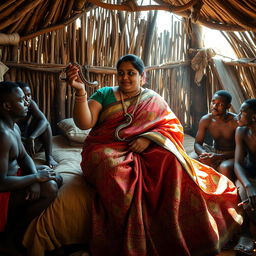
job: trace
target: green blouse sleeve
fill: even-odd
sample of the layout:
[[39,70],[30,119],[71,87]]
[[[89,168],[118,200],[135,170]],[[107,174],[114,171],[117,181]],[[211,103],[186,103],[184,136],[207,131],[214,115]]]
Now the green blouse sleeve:
[[103,107],[116,101],[116,99],[114,95],[113,88],[114,87],[104,87],[97,90],[97,91],[90,96],[90,100],[91,99],[95,100],[100,103]]

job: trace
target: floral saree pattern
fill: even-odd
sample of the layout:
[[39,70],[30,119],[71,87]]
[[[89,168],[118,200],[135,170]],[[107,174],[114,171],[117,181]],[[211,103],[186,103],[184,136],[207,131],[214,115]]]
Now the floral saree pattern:
[[[158,94],[146,88],[143,92],[132,123],[120,131],[119,135],[126,140],[121,141],[115,140],[115,129],[121,124],[125,122],[121,102],[116,102],[109,105],[101,112],[98,123],[91,131],[84,143],[81,166],[86,179],[95,189],[96,193],[93,199],[92,212],[90,248],[92,255],[118,255],[122,256],[129,255],[152,255],[197,256],[217,253],[241,222],[242,218],[237,208],[238,198],[236,189],[233,183],[213,169],[189,158],[183,148],[183,129],[178,119],[165,102]],[[129,151],[128,142],[141,136],[148,138],[151,142],[148,148],[140,154]],[[130,114],[135,106],[136,97],[124,101]]]

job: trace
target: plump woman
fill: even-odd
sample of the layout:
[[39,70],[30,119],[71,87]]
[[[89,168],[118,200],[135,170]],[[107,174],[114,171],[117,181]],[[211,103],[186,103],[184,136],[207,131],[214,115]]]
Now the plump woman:
[[91,237],[89,243],[90,250],[92,255],[151,255],[197,256],[204,255],[215,255],[226,241],[239,220],[241,216],[236,212],[237,198],[236,189],[232,182],[218,173],[213,169],[190,159],[185,152],[182,144],[183,140],[183,128],[179,121],[162,97],[152,90],[144,88],[145,78],[145,73],[143,61],[135,55],[129,54],[120,58],[117,63],[117,78],[118,86],[99,88],[87,101],[87,94],[84,85],[79,76],[79,69],[74,65],[70,65],[67,72],[67,76],[69,83],[76,91],[73,119],[80,129],[92,129],[85,141],[83,146],[81,167],[86,180],[95,190],[95,195],[92,201],[91,210]]

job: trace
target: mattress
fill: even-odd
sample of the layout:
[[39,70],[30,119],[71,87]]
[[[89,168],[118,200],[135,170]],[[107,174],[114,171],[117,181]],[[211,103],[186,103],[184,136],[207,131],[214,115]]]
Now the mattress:
[[[39,216],[32,221],[27,230],[24,236],[23,243],[27,250],[28,256],[44,256],[45,251],[51,251],[64,245],[77,244],[86,244],[89,238],[90,201],[93,196],[93,190],[85,181],[80,168],[82,144],[73,144],[63,135],[53,136],[53,157],[60,164],[54,169],[63,176],[63,184],[58,193],[56,200]],[[189,135],[185,135],[184,140],[184,148],[189,155],[193,150],[194,144],[194,138]],[[44,163],[44,152],[40,152],[35,155],[34,159],[35,163],[39,165]]]

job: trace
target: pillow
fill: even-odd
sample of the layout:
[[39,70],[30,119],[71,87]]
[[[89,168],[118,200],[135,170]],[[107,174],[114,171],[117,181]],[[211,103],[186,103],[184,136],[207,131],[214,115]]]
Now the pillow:
[[74,122],[73,118],[69,118],[62,120],[56,124],[58,125],[58,126],[64,134],[69,140],[71,142],[79,143],[83,143],[85,139],[89,133],[91,129],[86,130],[82,130],[77,127]]

